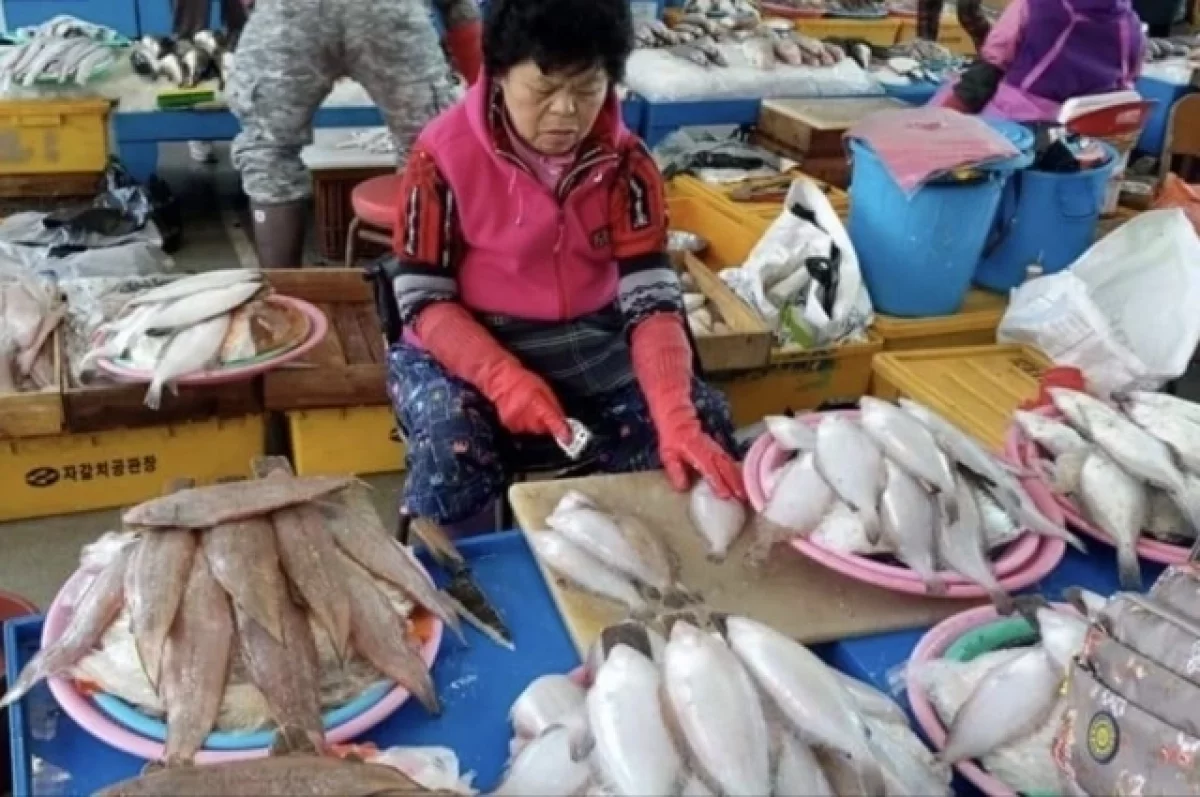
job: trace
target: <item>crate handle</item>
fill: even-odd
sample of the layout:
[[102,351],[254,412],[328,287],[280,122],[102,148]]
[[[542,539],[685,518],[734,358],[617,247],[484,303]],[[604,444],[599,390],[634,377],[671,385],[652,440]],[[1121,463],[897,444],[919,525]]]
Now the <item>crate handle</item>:
[[54,128],[61,127],[63,123],[63,116],[55,114],[53,115],[22,115],[15,118],[19,127],[37,128]]

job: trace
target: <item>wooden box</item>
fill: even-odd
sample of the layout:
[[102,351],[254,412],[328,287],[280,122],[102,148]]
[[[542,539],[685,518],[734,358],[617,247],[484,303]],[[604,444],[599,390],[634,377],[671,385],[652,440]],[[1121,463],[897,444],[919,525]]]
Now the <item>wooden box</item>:
[[60,332],[55,332],[48,343],[51,348],[57,383],[39,391],[11,393],[0,393],[0,440],[5,440],[58,434],[63,430],[64,414],[62,387],[62,342]]
[[889,97],[863,97],[859,98],[807,99],[771,99],[762,101],[757,127],[762,133],[793,151],[812,158],[833,157],[844,157],[843,137],[845,132],[867,116],[878,111],[905,108],[907,104]]
[[772,338],[771,332],[757,313],[738,298],[711,269],[691,254],[680,254],[675,257],[676,267],[692,275],[698,289],[715,307],[731,330],[727,333],[695,336],[696,347],[703,368],[707,373],[737,371],[761,367],[769,361]]

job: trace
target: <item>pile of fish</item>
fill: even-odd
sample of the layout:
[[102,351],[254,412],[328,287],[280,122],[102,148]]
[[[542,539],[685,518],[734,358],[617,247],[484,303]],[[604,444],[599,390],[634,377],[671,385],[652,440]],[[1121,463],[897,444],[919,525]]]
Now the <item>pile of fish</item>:
[[73,601],[73,614],[63,634],[36,655],[0,702],[0,708],[20,698],[42,678],[63,674],[114,695],[153,715],[166,716],[165,762],[169,765],[191,762],[212,729],[247,731],[275,725],[284,750],[323,751],[322,707],[345,704],[373,684],[389,679],[408,689],[431,713],[439,711],[439,699],[411,631],[408,616],[414,603],[458,632],[458,617],[409,550],[386,533],[361,487],[348,477],[293,477],[285,459],[264,457],[253,464],[258,478],[177,490],[129,509],[122,515],[127,532],[108,536],[85,551],[83,569],[96,572],[85,592]]
[[6,86],[16,85],[31,87],[39,83],[75,84],[83,85],[110,68],[116,59],[113,47],[80,35],[39,35],[7,49],[0,57],[0,85]]
[[39,281],[17,273],[0,275],[0,394],[42,390],[57,384],[51,340],[65,313],[65,305]]
[[204,80],[215,79],[223,90],[232,72],[234,62],[233,43],[226,34],[218,31],[203,30],[188,38],[146,36],[137,41],[130,52],[130,62],[136,73],[149,79],[163,79],[181,88],[192,88]]
[[1200,55],[1200,37],[1193,35],[1165,38],[1147,38],[1144,53],[1144,58],[1147,62],[1151,62],[1182,58],[1196,60]]
[[684,273],[680,275],[683,292],[683,299],[689,325],[693,333],[698,336],[727,334],[731,331],[729,326],[717,306],[713,303],[701,292],[690,274]]
[[160,408],[163,389],[181,378],[216,366],[247,360],[268,352],[280,352],[298,345],[308,335],[307,319],[264,300],[269,291],[263,284],[262,273],[256,269],[236,269],[205,272],[135,294],[112,320],[100,326],[93,346],[85,355],[77,370],[85,371],[101,359],[117,360],[153,374],[144,403],[152,409]]
[[577,680],[559,675],[540,676],[513,703],[510,716],[516,736],[506,776],[494,794],[516,797],[560,797],[564,795],[611,795],[615,797],[729,795],[822,797],[826,795],[949,795],[949,768],[938,764],[907,725],[904,713],[887,696],[826,666],[807,648],[759,622],[731,615],[710,628],[689,616],[675,616],[662,631],[630,620],[604,630],[589,658],[588,672]]
[[995,649],[966,661],[935,659],[915,666],[911,676],[926,695],[942,723],[950,730],[938,760],[951,764],[973,759],[1017,793],[1060,793],[1060,780],[1051,749],[1066,707],[1061,687],[1075,656],[1082,650],[1088,630],[1088,620],[1104,603],[1105,598],[1082,591],[1075,591],[1083,617],[1046,606],[1024,608],[1040,637],[1033,645]]
[[899,406],[873,397],[863,397],[858,418],[841,413],[828,414],[815,424],[783,417],[769,419],[768,430],[782,447],[797,454],[763,486],[768,499],[755,525],[755,543],[761,556],[776,542],[802,536],[838,550],[866,554],[889,553],[919,576],[930,594],[944,593],[946,586],[938,569],[942,565],[984,588],[1001,609],[1010,602],[994,574],[986,551],[1025,530],[1064,540],[1082,549],[1082,544],[1064,528],[1045,516],[1022,486],[1012,466],[1000,460],[944,418],[917,402],[901,398]]
[[38,37],[65,38],[86,38],[95,41],[119,41],[123,39],[118,32],[111,28],[84,20],[67,14],[59,14],[39,24],[18,28],[12,33],[16,40],[20,41]]
[[671,26],[660,21],[640,22],[635,29],[635,46],[645,49],[657,48],[702,67],[730,65],[729,52],[724,47],[739,48],[746,63],[755,69],[772,69],[778,63],[794,66],[833,66],[845,58],[845,50],[834,44],[827,44],[799,33],[787,21],[760,23],[756,17],[728,17],[712,19],[698,13],[683,16]]
[[1052,387],[1050,397],[1062,420],[1040,413],[1018,411],[1013,419],[1026,436],[1037,444],[1043,456],[1053,460],[1053,472],[1049,479],[1054,490],[1074,497],[1082,513],[1117,546],[1121,585],[1127,589],[1139,589],[1142,581],[1136,546],[1143,533],[1174,543],[1192,544],[1200,527],[1200,405],[1167,394],[1137,391],[1114,396],[1112,405],[1082,392]]

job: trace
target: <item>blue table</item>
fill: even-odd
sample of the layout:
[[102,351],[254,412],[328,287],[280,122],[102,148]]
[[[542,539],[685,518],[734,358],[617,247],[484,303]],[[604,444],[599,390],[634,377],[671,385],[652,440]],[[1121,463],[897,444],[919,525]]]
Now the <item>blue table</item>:
[[[507,716],[512,701],[532,679],[544,673],[570,671],[580,661],[521,533],[509,532],[464,541],[460,548],[472,565],[480,585],[505,618],[514,635],[517,651],[504,650],[468,628],[468,646],[447,635],[432,672],[445,710],[440,718],[431,718],[413,700],[367,736],[380,748],[397,745],[442,745],[456,750],[463,771],[476,772],[476,786],[488,790],[496,785],[507,757],[511,732]],[[66,793],[87,794],[113,782],[137,774],[145,762],[102,744],[64,715],[58,715],[54,736],[46,742],[32,737],[29,718],[30,712],[58,711],[44,683],[10,711],[9,724],[12,738],[14,795],[31,795],[30,756],[36,756],[71,774]],[[37,649],[41,631],[40,617],[8,622],[4,628],[4,646],[9,684]]]

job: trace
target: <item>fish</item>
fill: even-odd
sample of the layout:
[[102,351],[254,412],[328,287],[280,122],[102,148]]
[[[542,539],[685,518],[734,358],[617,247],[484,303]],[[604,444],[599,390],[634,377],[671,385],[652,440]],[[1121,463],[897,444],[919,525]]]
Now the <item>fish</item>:
[[616,517],[593,507],[580,507],[564,511],[556,510],[546,521],[549,527],[563,535],[566,539],[615,570],[663,594],[673,585],[674,577],[670,554],[662,540],[645,527],[639,520],[630,516]]
[[1127,412],[1130,405],[1141,405],[1145,410],[1154,409],[1181,419],[1185,419],[1195,424],[1200,424],[1200,406],[1193,402],[1167,393],[1144,391],[1132,391],[1114,394],[1114,398]]
[[754,36],[743,41],[741,45],[742,52],[749,66],[756,69],[765,70],[770,70],[774,68],[776,61],[773,44],[769,39],[761,36]]
[[1200,424],[1191,421],[1184,415],[1161,411],[1143,403],[1132,402],[1125,406],[1126,416],[1142,429],[1168,446],[1182,468],[1193,473],[1200,473]]
[[231,597],[235,605],[249,618],[253,620],[276,641],[282,641],[284,634],[280,596],[286,596],[286,587],[280,567],[278,549],[273,527],[266,517],[253,517],[243,520],[224,522],[202,533],[200,538],[201,548],[213,575]]
[[153,377],[144,402],[149,409],[156,410],[160,409],[162,392],[165,386],[173,384],[176,379],[201,371],[216,361],[223,340],[228,330],[230,320],[228,315],[221,315],[185,328],[173,335],[163,350],[154,368]]
[[835,500],[825,516],[809,536],[810,540],[817,544],[835,551],[868,555],[890,552],[890,541],[883,536],[877,544],[871,543],[867,538],[861,519],[858,514],[840,501]]
[[35,362],[53,333],[66,315],[67,307],[65,303],[59,303],[56,307],[43,316],[32,340],[19,355],[16,362],[17,374],[22,377],[29,377],[33,369]]
[[814,451],[816,443],[816,434],[813,426],[799,419],[780,415],[771,415],[763,419],[768,432],[780,447],[787,451]]
[[1088,447],[1087,442],[1072,428],[1066,424],[1041,414],[1024,410],[1017,410],[1014,414],[1014,421],[1025,435],[1055,457],[1059,457],[1071,451]]
[[756,688],[734,654],[723,641],[685,622],[678,622],[672,627],[663,662],[663,684],[668,708],[689,750],[692,769],[714,793],[736,797],[758,797],[771,794],[772,782],[769,728]]
[[[955,490],[953,473],[930,431],[917,420],[890,402],[864,395],[860,401],[862,429],[875,441],[886,456],[914,477],[935,491],[952,496]],[[950,520],[954,518],[952,502],[948,507]]]
[[1083,649],[1089,629],[1089,623],[1080,616],[1059,610],[1047,604],[1042,596],[1023,596],[1015,599],[1019,608],[1026,602],[1034,604],[1031,610],[1022,612],[1031,622],[1038,632],[1041,645],[1064,678],[1069,672],[1075,658]]
[[316,500],[350,485],[356,481],[351,477],[308,476],[274,480],[247,480],[227,482],[193,488],[146,501],[126,511],[121,518],[128,526],[175,527],[194,529],[207,529],[228,522],[265,515],[282,508]]
[[787,730],[778,729],[778,749],[772,790],[761,794],[772,794],[781,797],[837,797],[812,749],[800,741],[794,734]]
[[108,332],[99,345],[91,348],[79,362],[78,369],[81,373],[88,371],[97,359],[116,359],[122,357],[129,349],[134,340],[145,332],[147,324],[156,311],[155,305],[145,305],[134,308],[127,316],[119,318],[101,328]]
[[882,692],[869,685],[830,667],[829,671],[849,694],[863,714],[885,721],[907,725],[908,721],[906,716],[897,703],[889,698]]
[[665,719],[661,699],[663,681],[656,666],[643,655],[624,645],[617,645],[597,673],[586,700],[588,719],[594,739],[593,761],[598,774],[619,795],[626,797],[677,794],[686,776],[684,764]]
[[527,535],[528,540],[538,558],[551,570],[585,592],[617,603],[634,612],[646,611],[648,604],[631,581],[555,531],[543,531]]
[[15,338],[7,328],[0,327],[0,393],[13,393],[18,392],[18,382],[16,374],[16,361],[18,354],[18,347]]
[[1120,584],[1126,589],[1141,589],[1141,570],[1137,550],[1138,541],[1147,519],[1148,507],[1147,493],[1144,485],[1104,453],[1095,450],[1087,458],[1082,468],[1078,494],[1087,516],[1116,544]]
[[[1179,496],[1184,492],[1186,485],[1167,445],[1149,434],[1110,408],[1087,396],[1088,400],[1078,404],[1078,411],[1083,414],[1087,436],[1129,474],[1155,487],[1165,490],[1173,496]],[[1078,397],[1084,394],[1056,389],[1051,392],[1057,396],[1073,393]]]
[[745,506],[737,499],[722,499],[715,494],[706,480],[700,478],[689,494],[689,516],[693,525],[705,542],[708,550],[708,557],[711,561],[720,562],[724,560],[730,547],[740,534],[746,523],[747,516]]
[[710,64],[708,56],[700,49],[690,44],[682,43],[668,48],[668,52],[677,57],[688,62],[701,67],[707,68]]
[[[583,688],[565,675],[555,673],[541,676],[533,680],[513,703],[509,713],[509,719],[517,735],[526,738],[536,738],[555,725],[566,726],[566,721],[576,715],[583,719],[583,729],[568,729],[577,732],[581,730],[586,734],[586,714],[574,714],[585,706],[586,693]],[[579,739],[572,733],[573,747],[578,747]]]
[[192,326],[233,311],[250,301],[261,289],[259,282],[251,281],[202,291],[174,301],[160,305],[146,325],[147,332],[151,334],[159,334]]
[[1061,673],[1045,649],[1038,647],[1029,649],[987,675],[956,714],[950,726],[944,748],[936,755],[939,761],[950,764],[969,759],[976,759],[1004,745],[1028,735],[1045,722],[1054,708],[1062,681]]
[[138,293],[127,302],[122,312],[129,308],[141,305],[165,303],[187,297],[200,292],[222,288],[246,282],[261,282],[263,278],[262,270],[254,269],[229,269],[209,271],[178,279],[164,285]]
[[888,795],[920,795],[924,797],[950,797],[955,793],[951,787],[951,772],[946,765],[939,763],[905,723],[897,725],[884,722],[874,718],[868,718],[867,723],[873,746],[876,750],[884,775]]
[[598,671],[612,650],[619,645],[625,645],[646,656],[658,665],[662,662],[667,642],[666,638],[651,624],[637,620],[628,619],[605,627],[590,647],[586,663],[587,671],[592,674]]
[[936,538],[934,527],[938,525],[933,502],[929,494],[915,478],[891,459],[885,459],[886,485],[880,500],[882,536],[889,541],[899,560],[920,576],[929,594],[940,595],[947,593],[947,584],[937,571]]
[[857,769],[863,794],[880,795],[884,793],[883,774],[871,748],[865,722],[853,699],[825,664],[805,647],[764,624],[739,616],[725,618],[724,634],[731,648],[753,679],[764,698],[786,721],[790,729],[804,742],[835,750],[849,757]]
[[570,797],[583,793],[591,778],[591,769],[586,758],[577,761],[572,748],[570,733],[563,726],[552,726],[523,747],[510,764],[499,787],[492,793],[498,797]]
[[999,612],[1004,615],[1011,611],[1013,601],[996,578],[986,551],[982,516],[967,476],[960,472],[956,478],[956,491],[959,508],[959,520],[955,523],[936,523],[937,550],[939,557],[948,567],[985,589]]
[[755,523],[755,551],[751,553],[752,558],[764,558],[775,542],[794,536],[806,536],[817,528],[835,502],[834,492],[818,471],[815,454],[805,453],[786,466],[766,504]]
[[384,594],[372,581],[372,577],[347,557],[340,557],[345,583],[351,604],[351,639],[354,649],[385,675],[412,693],[430,714],[438,715],[441,710],[440,703],[429,671],[415,644],[410,640],[404,620],[395,611]]
[[61,636],[52,643],[38,651],[0,700],[0,708],[6,707],[20,699],[44,678],[53,677],[65,672],[92,650],[108,627],[119,614],[124,603],[124,581],[132,551],[129,546],[123,546],[97,574],[74,607],[71,618]]
[[161,532],[153,531],[143,534],[136,546],[126,573],[125,602],[130,612],[130,622],[141,664],[152,685],[159,685],[164,646],[183,600],[197,546],[196,536],[186,531],[165,530]]
[[[1196,531],[1184,516],[1183,512],[1168,494],[1156,488],[1146,488],[1147,496],[1147,515],[1143,531],[1157,538],[1172,541],[1186,541],[1196,538]],[[1196,478],[1189,474],[1185,477],[1190,481]]]
[[774,40],[773,44],[774,54],[779,60],[788,65],[797,66],[804,63],[801,48],[793,39],[780,37]]
[[96,797],[161,797],[166,794],[178,797],[243,797],[247,795],[308,795],[312,797],[396,797],[430,793],[395,768],[353,760],[311,755],[276,755],[271,757],[193,767],[184,766],[161,769],[112,785],[96,793]]
[[[163,759],[168,766],[191,763],[215,725],[222,705],[234,638],[233,611],[226,593],[214,578],[204,557],[200,555],[192,560],[181,605],[165,644],[160,685],[163,702],[167,710],[167,731]],[[181,534],[166,533],[158,536],[186,536]]]
[[861,515],[868,539],[874,544],[880,540],[881,532],[878,511],[878,500],[883,487],[883,458],[881,452],[860,427],[848,419],[838,416],[831,416],[822,421],[817,430],[817,442],[815,464],[816,469],[842,501]]
[[236,362],[252,358],[256,355],[258,350],[255,341],[253,330],[253,316],[262,308],[262,302],[250,301],[238,307],[231,313],[229,328],[221,345],[218,361],[222,363]]
[[320,505],[327,527],[339,549],[360,566],[378,578],[397,587],[417,604],[438,618],[456,634],[461,634],[461,623],[455,610],[411,554],[384,529],[365,489],[356,485]]

